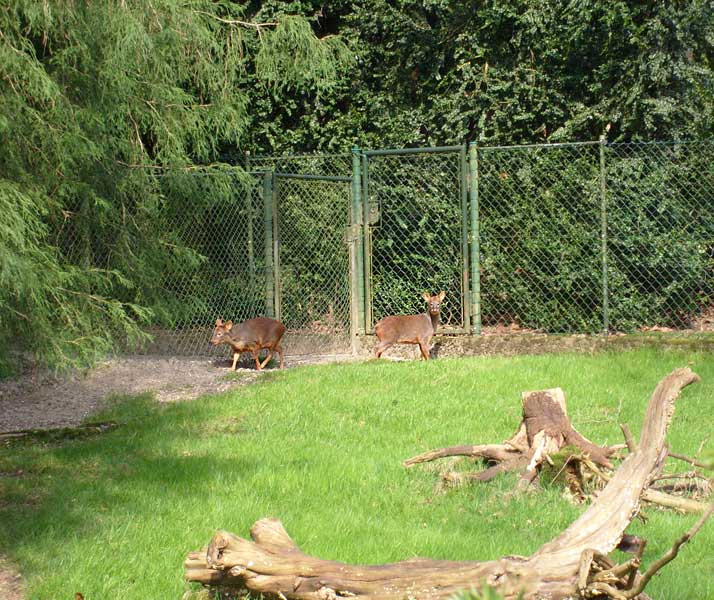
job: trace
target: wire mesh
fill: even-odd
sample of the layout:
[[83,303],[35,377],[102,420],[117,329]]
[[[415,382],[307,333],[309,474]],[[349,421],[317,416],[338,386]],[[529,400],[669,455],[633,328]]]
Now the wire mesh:
[[318,353],[350,349],[350,288],[349,257],[345,234],[350,218],[350,183],[306,180],[277,176],[276,184],[279,258],[276,277],[279,299],[278,314],[288,330],[290,353]]
[[707,142],[689,144],[653,143],[612,144],[607,147],[608,217],[608,243],[610,302],[610,321],[614,329],[623,331],[681,329],[714,330],[714,144]]
[[479,148],[479,182],[480,275],[483,331],[541,330],[551,332],[594,332],[602,329],[602,309],[601,199],[599,189],[599,150],[597,145],[569,145],[504,148]]
[[265,272],[263,207],[260,180],[239,171],[190,172],[167,173],[160,179],[166,203],[164,226],[166,238],[163,275],[159,284],[164,300],[156,316],[153,350],[186,355],[225,354],[226,348],[210,348],[209,341],[216,318],[231,319],[237,322],[265,314]]
[[372,321],[369,328],[386,315],[422,313],[427,309],[421,294],[428,292],[432,294],[444,290],[446,294],[441,313],[442,331],[458,331],[464,328],[464,307],[462,237],[465,233],[462,227],[461,187],[462,181],[460,154],[456,151],[445,153],[423,153],[371,156],[369,160],[369,202],[376,211],[370,210],[372,222],[370,230],[371,296],[367,300],[371,303]]

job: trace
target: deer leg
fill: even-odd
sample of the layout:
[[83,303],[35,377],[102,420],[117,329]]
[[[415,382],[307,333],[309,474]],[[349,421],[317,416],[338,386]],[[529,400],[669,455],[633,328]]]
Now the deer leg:
[[268,354],[267,356],[260,365],[260,367],[261,369],[265,367],[265,366],[269,361],[272,357],[272,349],[268,348]]
[[233,356],[232,371],[236,371],[236,369],[237,363],[240,357],[241,352],[234,352]]
[[260,363],[259,356],[259,350],[252,350],[252,354],[256,364],[256,367],[258,370],[262,370],[262,367]]
[[283,359],[283,350],[281,346],[280,345],[276,345],[274,349],[279,355],[280,359],[280,367],[278,368],[282,369],[284,368]]
[[374,354],[376,358],[380,358],[383,352],[391,346],[392,344],[388,342],[384,341],[380,341],[375,347],[373,351]]
[[428,361],[429,359],[429,352],[428,340],[424,341],[423,340],[419,340],[418,342],[423,359]]

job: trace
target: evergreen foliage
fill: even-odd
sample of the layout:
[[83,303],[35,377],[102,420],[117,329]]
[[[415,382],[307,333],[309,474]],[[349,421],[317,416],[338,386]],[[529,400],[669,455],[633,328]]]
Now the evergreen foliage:
[[[261,2],[152,0],[112,0],[104,2],[13,0],[0,9],[0,204],[0,280],[0,370],[6,370],[15,351],[32,351],[44,364],[65,365],[84,363],[120,344],[141,341],[143,324],[174,326],[219,308],[225,296],[246,290],[244,272],[228,272],[209,285],[205,282],[213,260],[237,249],[207,234],[197,240],[190,227],[214,232],[222,206],[236,202],[236,188],[255,194],[255,184],[219,167],[209,181],[192,175],[199,167],[221,161],[236,163],[246,150],[266,154],[300,151],[450,144],[476,139],[485,144],[595,139],[610,125],[609,141],[686,139],[711,136],[713,111],[714,8],[709,0],[675,3],[517,1],[392,0]],[[615,308],[614,316],[628,327],[652,308],[651,296],[633,283],[641,264],[629,264],[633,247],[625,235],[614,244],[614,284],[631,302]],[[665,297],[689,297],[710,249],[696,244],[673,256],[661,251],[657,271]],[[594,329],[593,306],[586,293],[594,284],[587,273],[571,285],[583,291],[569,312],[579,328]],[[557,221],[579,239],[591,217],[559,215]],[[260,259],[256,252],[248,292],[263,286]],[[209,286],[204,296],[193,298],[180,291],[188,277],[192,286]],[[260,214],[247,209],[240,222],[260,225]],[[690,276],[678,277],[680,265],[697,259]],[[632,229],[625,217],[612,225],[620,233]],[[552,246],[539,254],[562,258],[562,248]],[[660,186],[663,180],[642,176],[644,185]],[[641,172],[633,158],[626,167],[633,175]],[[495,254],[491,260],[507,263],[513,256]],[[644,253],[658,254],[650,238]],[[547,307],[556,328],[564,323]],[[686,214],[674,212],[671,217],[684,224]],[[527,306],[532,289],[518,300]],[[576,268],[560,270],[566,280]],[[495,304],[504,299],[499,291],[491,299]],[[628,206],[649,201],[633,197]],[[675,174],[665,179],[677,187]]]
[[[355,144],[368,148],[441,145],[477,140],[489,144],[504,144],[597,139],[611,123],[609,141],[695,139],[712,135],[714,80],[711,70],[714,58],[714,5],[708,0],[685,2],[646,2],[590,0],[575,2],[520,0],[454,1],[360,0],[291,2],[291,8],[306,15],[318,14],[317,25],[324,33],[338,33],[352,43],[358,67],[345,73],[328,97],[315,98],[314,92],[305,88],[255,100],[257,115],[254,142],[265,151],[280,152],[298,149],[346,149]],[[264,2],[259,13],[270,15],[275,3]]]

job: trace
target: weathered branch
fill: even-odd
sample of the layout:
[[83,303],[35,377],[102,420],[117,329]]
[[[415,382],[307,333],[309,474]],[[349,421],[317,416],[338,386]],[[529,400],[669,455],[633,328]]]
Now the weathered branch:
[[676,453],[669,451],[668,456],[676,459],[681,460],[695,466],[702,468],[707,468],[710,466],[705,463],[692,458],[685,455]]
[[634,452],[637,446],[633,436],[627,424],[621,422],[620,427],[623,433],[625,439],[626,445],[630,453]]
[[267,27],[273,27],[279,24],[276,22],[263,22],[259,23],[234,19],[223,18],[206,11],[198,10],[192,11],[197,14],[201,14],[223,23],[248,28],[253,28],[257,30]]
[[507,461],[518,456],[521,450],[507,443],[502,444],[466,445],[444,448],[430,451],[410,458],[404,461],[403,466],[408,467],[421,463],[432,461],[437,459],[458,456],[463,456],[483,458],[489,461]]
[[692,499],[679,496],[672,495],[662,491],[649,488],[643,491],[642,498],[643,500],[651,503],[681,511],[691,513],[699,513],[707,510],[707,505]]
[[[484,585],[496,588],[506,599],[515,599],[522,592],[526,600],[573,598],[581,589],[583,597],[592,597],[598,593],[614,598],[646,598],[641,592],[647,582],[638,579],[633,561],[629,566],[615,566],[606,556],[620,541],[626,528],[638,510],[641,494],[648,483],[652,472],[666,454],[664,442],[675,399],[681,389],[699,378],[688,369],[679,369],[660,382],[650,401],[638,449],[628,456],[590,507],[565,531],[529,557],[509,556],[487,562],[416,559],[385,565],[358,566],[320,559],[303,554],[277,520],[263,519],[251,528],[251,542],[224,531],[217,531],[207,549],[189,554],[185,564],[187,580],[212,585],[231,585],[284,598],[304,600],[335,600],[339,597],[358,596],[365,600],[444,599],[463,589],[481,589]],[[704,518],[673,551],[675,556],[679,547],[703,525]],[[636,585],[626,597],[623,582]]]
[[649,581],[655,574],[676,557],[681,547],[695,536],[714,511],[714,503],[712,503],[692,528],[675,541],[671,549],[667,552],[659,559],[652,564],[642,576],[637,586],[627,592],[624,598],[635,598],[642,592]]

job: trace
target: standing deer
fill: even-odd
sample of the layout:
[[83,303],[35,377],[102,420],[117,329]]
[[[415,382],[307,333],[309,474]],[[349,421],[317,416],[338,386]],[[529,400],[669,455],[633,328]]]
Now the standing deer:
[[[274,319],[259,317],[234,325],[231,319],[224,323],[220,318],[216,320],[216,325],[210,343],[215,346],[224,343],[229,344],[233,350],[233,361],[232,370],[236,371],[236,366],[242,352],[251,352],[255,360],[257,369],[261,371],[272,357],[273,351],[278,352],[280,359],[280,368],[283,369],[283,350],[279,343],[286,329],[280,321]],[[268,348],[268,355],[261,364],[259,360],[259,350]]]
[[428,304],[428,309],[426,313],[411,315],[387,316],[376,323],[374,329],[379,341],[373,352],[378,359],[387,348],[396,343],[418,344],[424,360],[429,360],[430,341],[439,324],[440,307],[446,293],[442,291],[437,295],[431,296],[424,292],[423,297]]

